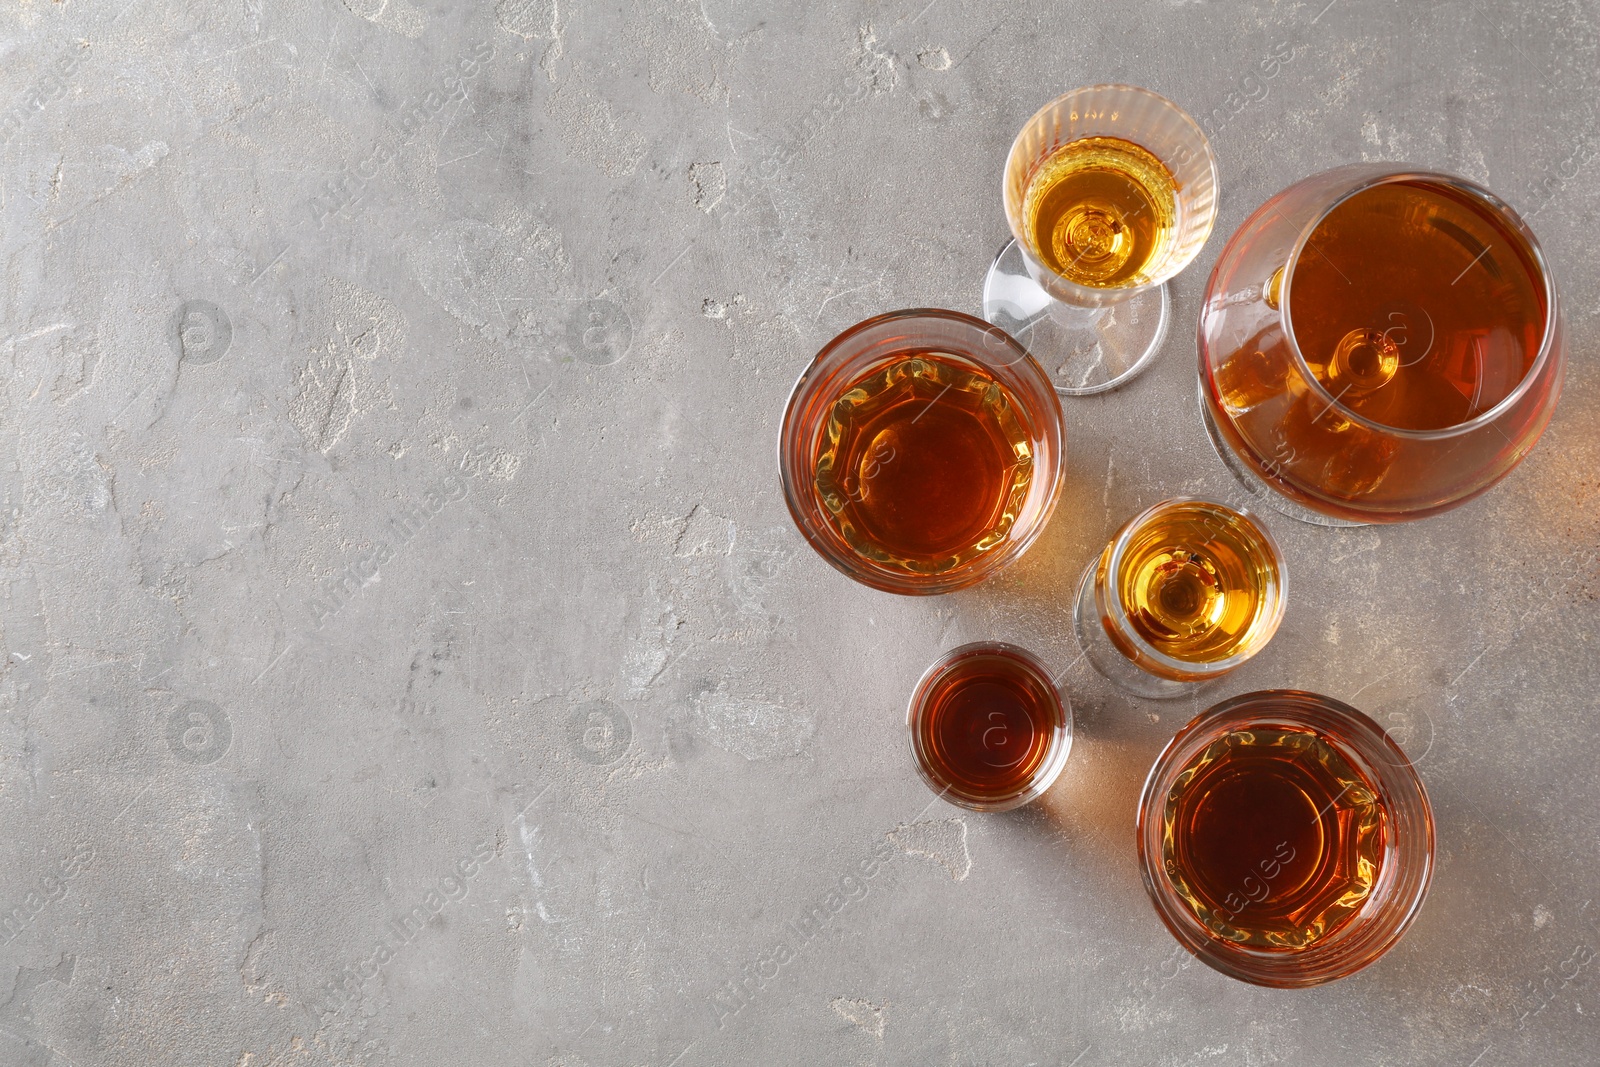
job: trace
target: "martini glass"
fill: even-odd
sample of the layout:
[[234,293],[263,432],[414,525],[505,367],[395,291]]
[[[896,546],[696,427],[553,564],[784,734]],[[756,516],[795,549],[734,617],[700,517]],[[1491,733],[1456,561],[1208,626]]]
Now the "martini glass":
[[1217,168],[1208,142],[1197,123],[1173,103],[1145,89],[1117,84],[1077,88],[1042,107],[1016,136],[1005,167],[1003,202],[1013,238],[994,259],[984,283],[983,317],[1021,341],[1047,371],[1058,393],[1071,396],[1099,393],[1124,383],[1149,365],[1165,337],[1171,313],[1167,281],[1191,263],[1211,232],[1217,207]]

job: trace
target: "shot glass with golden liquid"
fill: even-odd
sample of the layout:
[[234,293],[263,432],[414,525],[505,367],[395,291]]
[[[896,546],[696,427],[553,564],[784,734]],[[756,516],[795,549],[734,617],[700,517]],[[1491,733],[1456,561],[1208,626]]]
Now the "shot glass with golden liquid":
[[1086,658],[1107,679],[1133,694],[1158,699],[1185,695],[1242,664],[1268,643],[1282,619],[1287,593],[1287,574],[1282,557],[1269,531],[1250,513],[1196,498],[1173,498],[1157,504],[1126,522],[1081,577],[1074,612],[1075,631]]
[[1180,943],[1211,967],[1246,982],[1282,988],[1313,986],[1347,976],[1377,960],[1393,946],[1419,912],[1432,875],[1434,822],[1426,791],[1403,751],[1375,722],[1354,708],[1325,696],[1294,690],[1270,690],[1236,696],[1205,711],[1177,733],[1156,761],[1142,789],[1137,822],[1138,848],[1146,888],[1160,918]]
[[1014,141],[1004,170],[1003,201],[1013,238],[993,261],[984,286],[984,317],[1019,339],[1047,370],[1062,395],[1089,395],[1115,387],[1145,368],[1164,340],[1171,307],[1165,282],[1185,268],[1203,246],[1215,221],[1218,174],[1209,144],[1196,122],[1173,103],[1147,90],[1131,86],[1101,85],[1074,90],[1050,102],[1028,121]]
[[1041,662],[1026,650],[1001,642],[977,642],[955,648],[933,663],[919,682],[908,707],[907,722],[912,757],[920,775],[933,791],[952,803],[978,811],[1006,811],[1028,803],[1043,794],[1061,773],[1072,744],[1072,718],[1070,706]]
[[1201,411],[1216,450],[1247,490],[1276,510],[1310,523],[1333,526],[1396,522],[1438,514],[1474,498],[1504,477],[1527,455],[1551,419],[1563,380],[1566,336],[1555,282],[1533,233],[1509,206],[1481,187],[1451,175],[1359,163],[1310,176],[1273,197],[1245,222],[1224,249],[1212,274],[1198,327]]
[[1059,404],[1046,376],[1023,348],[1001,330],[959,312],[915,308],[874,317],[845,331],[824,347],[797,382],[786,410],[779,445],[780,472],[786,501],[798,528],[820,555],[843,573],[871,587],[901,594],[935,594],[972,585],[1019,557],[1041,532],[1058,497],[1065,436]]

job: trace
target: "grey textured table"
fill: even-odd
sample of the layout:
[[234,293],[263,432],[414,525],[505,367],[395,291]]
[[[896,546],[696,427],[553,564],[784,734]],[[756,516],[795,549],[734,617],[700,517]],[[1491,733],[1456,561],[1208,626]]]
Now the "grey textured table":
[[[0,635],[0,1065],[324,1065],[1057,1064],[1581,1064],[1600,1060],[1596,602],[1600,595],[1596,219],[1600,14],[1580,0],[1427,6],[1366,0],[1248,5],[1197,3],[735,5],[725,0],[602,3],[246,0],[229,4],[12,0],[0,14]],[[1064,668],[1077,657],[1067,612],[1073,579],[1114,527],[1140,507],[1181,491],[1239,498],[1197,418],[1192,321],[1220,243],[1268,195],[1302,175],[1355,159],[1415,161],[1483,181],[1532,216],[1567,298],[1573,360],[1556,422],[1527,462],[1487,497],[1431,522],[1339,532],[1269,518],[1292,567],[1292,603],[1276,643],[1211,696],[1289,684],[1347,699],[1388,725],[1420,764],[1438,815],[1438,867],[1428,904],[1403,942],[1369,971],[1312,992],[1259,991],[1190,962],[1156,920],[1135,868],[1133,805],[1150,760],[1199,704],[1134,701],[1077,664],[1067,674],[1078,741],[1059,785],[1033,809],[982,818],[934,801],[907,761],[903,701],[927,662],[964,639],[1012,639]],[[1097,80],[1149,85],[1203,118],[1219,157],[1224,198],[1213,241],[1174,286],[1176,326],[1154,369],[1117,393],[1066,403],[1070,447],[1063,501],[1039,545],[1000,580],[942,599],[895,598],[848,583],[802,544],[778,495],[773,443],[789,384],[827,337],[869,313],[924,304],[976,311],[982,272],[1006,236],[997,190],[1009,138],[1049,96]]]

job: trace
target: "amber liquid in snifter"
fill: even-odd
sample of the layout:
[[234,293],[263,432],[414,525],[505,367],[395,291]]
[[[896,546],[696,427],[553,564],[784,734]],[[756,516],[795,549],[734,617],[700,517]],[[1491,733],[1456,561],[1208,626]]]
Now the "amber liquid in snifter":
[[[1199,680],[1205,666],[1250,656],[1270,639],[1278,621],[1285,578],[1273,542],[1250,516],[1207,501],[1175,500],[1157,506],[1140,518],[1118,553],[1120,536],[1107,546],[1097,567],[1095,578],[1105,632],[1121,653],[1147,671],[1177,681]],[[1175,669],[1152,659],[1141,645],[1198,670]]]
[[957,356],[930,351],[908,353],[852,383],[834,404],[829,420],[817,443],[813,465],[816,489],[830,520],[849,545],[864,558],[914,573],[935,573],[959,566],[1005,540],[1025,502],[1034,473],[1032,444],[1011,391],[981,367]]
[[1159,269],[1172,242],[1177,212],[1177,184],[1172,174],[1160,160],[1140,146],[1116,137],[1099,136],[1078,139],[1058,148],[1040,163],[1028,182],[1023,204],[1025,231],[1031,251],[1046,267],[1070,281],[1088,287],[1111,288],[1141,284]]
[[[1382,184],[1358,192],[1329,212],[1314,229],[1294,268],[1288,287],[1294,337],[1313,376],[1341,407],[1382,426],[1405,431],[1438,430],[1460,425],[1499,405],[1527,375],[1540,348],[1547,312],[1541,275],[1525,241],[1485,205],[1443,184],[1409,181]],[[1217,366],[1216,385],[1225,414],[1256,429],[1245,437],[1277,442],[1264,460],[1268,477],[1286,476],[1337,498],[1357,500],[1384,488],[1385,494],[1406,493],[1408,480],[1424,484],[1432,471],[1406,462],[1406,442],[1348,419],[1307,386],[1288,360],[1271,355],[1270,341],[1258,338]],[[1276,310],[1284,298],[1285,271],[1282,267],[1265,281],[1265,302]],[[1503,437],[1504,452],[1516,447]]]
[[1263,550],[1254,528],[1241,515],[1179,508],[1154,519],[1138,533],[1120,561],[1118,588],[1122,610],[1134,629],[1156,649],[1175,658],[1198,663],[1218,662],[1238,654],[1252,637],[1268,584],[1279,580],[1275,560]]

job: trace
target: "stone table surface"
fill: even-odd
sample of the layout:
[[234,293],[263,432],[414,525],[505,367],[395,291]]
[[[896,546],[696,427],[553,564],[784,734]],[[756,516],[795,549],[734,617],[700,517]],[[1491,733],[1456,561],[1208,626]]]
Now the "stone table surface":
[[[1582,1064],[1600,1060],[1600,788],[1595,771],[1600,470],[1596,380],[1600,12],[1587,0],[1431,5],[1364,0],[1263,3],[780,3],[371,0],[8,0],[0,20],[0,844],[0,1065],[298,1065],[1100,1064]],[[1124,697],[1079,662],[1065,673],[1078,735],[1065,775],[1041,803],[1007,815],[975,815],[934,799],[908,763],[903,702],[927,663],[963,640],[1011,639],[1064,669],[1077,658],[1068,607],[1077,573],[1125,517],[1178,492],[1240,498],[1197,418],[1192,322],[1221,243],[1265,197],[1303,175],[1356,159],[1414,162],[1479,180],[1531,215],[1566,296],[1572,361],[1555,423],[1524,465],[1486,497],[1429,522],[1337,532],[1269,516],[1293,572],[1292,602],[1276,642],[1204,701],[1260,687],[1301,686],[1353,702],[1386,724],[1419,764],[1438,816],[1437,872],[1426,907],[1402,943],[1368,971],[1312,992],[1258,990],[1192,963],[1155,918],[1136,868],[1132,811],[1146,768],[1201,703]],[[861,317],[908,305],[977,310],[981,275],[1006,236],[998,180],[1012,134],[1050,96],[1098,80],[1145,84],[1202,117],[1220,160],[1218,230],[1173,290],[1176,326],[1155,366],[1124,389],[1065,403],[1069,450],[1062,503],[1033,551],[993,582],[941,598],[897,598],[847,582],[800,540],[779,494],[773,445],[788,388],[822,342]]]

